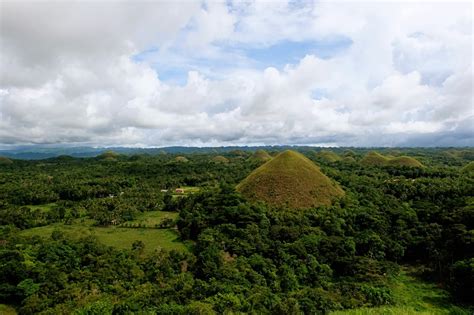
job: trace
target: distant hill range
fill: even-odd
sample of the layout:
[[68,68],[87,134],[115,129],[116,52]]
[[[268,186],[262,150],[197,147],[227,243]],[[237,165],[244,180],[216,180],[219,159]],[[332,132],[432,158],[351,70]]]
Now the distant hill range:
[[43,159],[66,155],[74,157],[95,157],[107,152],[113,151],[119,154],[129,155],[140,154],[144,154],[157,155],[166,153],[171,154],[191,154],[196,153],[209,154],[213,153],[222,154],[240,151],[249,153],[249,155],[260,149],[271,151],[280,151],[288,149],[292,149],[303,150],[309,147],[295,146],[236,146],[214,147],[191,147],[179,146],[152,148],[111,147],[56,147],[52,148],[46,147],[29,146],[10,149],[0,150],[0,156],[16,159]]
[[[394,152],[394,148],[375,147],[371,148],[338,147],[326,148],[311,146],[293,146],[289,145],[267,146],[234,146],[212,147],[195,147],[179,146],[148,148],[116,147],[89,147],[85,146],[81,147],[47,147],[46,146],[26,146],[7,149],[0,149],[0,155],[12,159],[43,159],[61,156],[84,157],[95,157],[107,152],[112,151],[124,155],[130,155],[147,154],[151,155],[174,154],[192,154],[196,153],[205,154],[216,154],[221,155],[232,154],[236,155],[239,151],[244,158],[251,157],[253,153],[259,150],[264,150],[267,152],[277,152],[289,149],[304,153],[312,152],[314,154],[321,153],[317,156],[326,159],[333,159],[335,155],[341,157],[347,155],[347,152],[356,152],[360,155],[364,155],[371,151],[376,151],[388,155]],[[438,152],[444,152],[448,158],[457,158],[471,160],[474,158],[474,152],[473,148],[426,148],[423,150],[430,150]],[[396,150],[401,153],[410,155],[417,152],[418,148],[397,148]]]

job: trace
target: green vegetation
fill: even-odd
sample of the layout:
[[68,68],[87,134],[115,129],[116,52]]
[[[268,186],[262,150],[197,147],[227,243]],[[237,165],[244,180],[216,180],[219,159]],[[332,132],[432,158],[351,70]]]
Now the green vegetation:
[[54,203],[48,203],[50,204],[36,205],[28,205],[24,206],[27,207],[34,211],[38,210],[42,212],[49,212],[57,205]]
[[178,190],[182,190],[183,192],[184,193],[178,195],[183,195],[196,193],[200,191],[200,189],[199,187],[191,186],[181,186],[176,188]]
[[474,161],[472,161],[470,162],[461,169],[461,171],[466,173],[473,172],[474,172]]
[[96,237],[98,241],[105,245],[114,247],[118,249],[131,249],[134,242],[139,241],[143,242],[145,252],[150,253],[156,250],[164,249],[169,250],[185,250],[186,248],[183,243],[178,240],[178,234],[172,230],[168,229],[134,228],[112,227],[94,227],[75,224],[71,225],[57,224],[51,224],[51,225],[24,230],[20,235],[27,236],[38,236],[48,238],[56,231],[62,232],[68,237],[78,239],[84,238],[90,236]]
[[108,150],[110,151],[105,151],[105,152],[97,156],[98,159],[106,161],[117,161],[117,160],[119,157],[121,155],[113,151]]
[[416,274],[416,269],[411,267],[404,267],[399,274],[391,277],[387,283],[393,297],[393,306],[385,306],[373,308],[364,308],[332,312],[331,315],[345,315],[374,314],[391,314],[395,315],[416,314],[436,315],[439,314],[463,314],[468,315],[471,313],[466,309],[452,305],[449,301],[449,296],[447,292],[434,284],[423,281]]
[[[215,148],[213,152],[180,153],[193,163],[176,163],[177,150],[164,155],[156,149],[149,154],[121,155],[111,164],[99,158],[78,158],[62,157],[33,161],[17,159],[0,171],[0,304],[0,313],[39,314],[331,314],[473,314],[474,255],[472,232],[474,228],[474,173],[461,171],[473,160],[474,149],[450,150],[435,148],[400,148],[398,156],[415,156],[425,167],[403,167],[397,166],[367,167],[360,163],[332,162],[317,158],[307,147],[300,151],[318,161],[319,167],[299,153],[286,151],[260,166],[248,158],[251,148],[246,148],[240,157],[230,152],[231,148]],[[278,205],[250,200],[235,188],[244,184],[274,199],[285,194],[291,201]],[[337,191],[331,203],[299,208],[299,203],[322,195],[305,188],[317,184],[323,193]],[[331,148],[336,155],[356,160],[368,153],[367,149]],[[211,163],[212,158],[219,154],[230,159],[229,163]],[[382,157],[387,157],[391,149],[377,148]],[[176,193],[175,188],[184,188],[184,193]],[[273,152],[278,148],[266,147],[266,151]]]
[[336,162],[342,160],[342,159],[340,156],[333,152],[328,150],[323,150],[319,152],[315,155],[319,158],[327,161],[328,162]]
[[4,304],[0,304],[0,314],[5,315],[15,315],[17,314],[16,310],[12,307]]
[[127,227],[130,226],[134,227],[155,228],[170,220],[173,221],[177,220],[178,212],[161,211],[150,211],[144,213],[140,215],[135,219],[122,224],[121,226]]
[[176,162],[178,162],[182,163],[190,161],[185,157],[183,156],[177,156],[175,159]]
[[444,151],[440,154],[442,154],[450,158],[457,159],[459,159],[474,160],[474,149],[473,151],[471,147],[470,149],[452,149]]
[[231,155],[237,157],[247,157],[248,155],[248,153],[242,150],[233,150],[228,153]]
[[13,164],[13,161],[6,157],[2,156],[0,156],[0,165],[8,165]]
[[237,186],[237,190],[251,200],[260,200],[270,205],[279,206],[286,206],[290,208],[305,208],[323,205],[330,205],[335,198],[343,195],[343,191],[320,171],[320,169],[311,161],[298,152],[288,150],[279,154],[278,156],[261,166],[253,172]]
[[419,161],[412,157],[407,156],[403,156],[395,157],[390,155],[384,156],[379,153],[372,151],[367,154],[361,161],[361,164],[365,165],[378,166],[392,166],[413,167],[418,168],[423,166]]
[[345,163],[356,163],[356,161],[354,157],[350,156],[346,156],[341,160]]

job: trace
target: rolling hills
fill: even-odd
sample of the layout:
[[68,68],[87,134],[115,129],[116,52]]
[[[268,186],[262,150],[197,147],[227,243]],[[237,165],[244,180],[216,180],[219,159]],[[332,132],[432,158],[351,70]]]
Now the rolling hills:
[[412,157],[406,156],[400,156],[396,157],[390,156],[385,156],[375,151],[371,151],[365,155],[361,161],[361,165],[372,166],[390,166],[411,167],[415,167],[420,168],[424,165],[416,159]]

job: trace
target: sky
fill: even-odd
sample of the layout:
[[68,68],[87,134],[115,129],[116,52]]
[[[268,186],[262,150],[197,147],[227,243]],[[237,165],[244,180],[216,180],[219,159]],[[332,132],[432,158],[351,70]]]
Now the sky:
[[474,146],[473,63],[473,6],[471,2],[433,1],[242,1],[0,1],[0,146],[39,145],[158,147],[165,146],[277,145],[281,144],[331,146]]

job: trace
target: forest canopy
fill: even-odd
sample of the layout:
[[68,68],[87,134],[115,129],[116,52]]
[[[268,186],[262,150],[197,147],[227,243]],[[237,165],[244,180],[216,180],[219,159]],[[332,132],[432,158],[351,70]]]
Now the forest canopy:
[[[465,314],[472,312],[474,273],[474,175],[469,168],[473,159],[472,149],[462,149],[472,154],[458,154],[455,149],[413,149],[381,150],[375,154],[363,149],[332,148],[330,156],[341,158],[326,159],[328,150],[319,155],[310,149],[299,148],[300,153],[344,192],[328,204],[297,209],[288,204],[273,205],[248,199],[236,190],[236,186],[263,163],[254,159],[252,153],[243,151],[153,154],[119,154],[110,151],[96,157],[82,158],[63,156],[39,160],[9,159],[0,165],[0,302],[22,314],[55,314],[76,312],[80,314],[126,314],[142,312],[153,314],[203,314],[226,313],[281,314],[324,314],[362,308],[394,309]],[[411,281],[416,278],[437,298],[428,303],[416,302],[403,296],[399,287]],[[424,167],[414,167],[389,163],[367,163],[369,157],[378,161],[393,154],[418,160]],[[265,163],[270,163],[279,157],[272,157]]]

